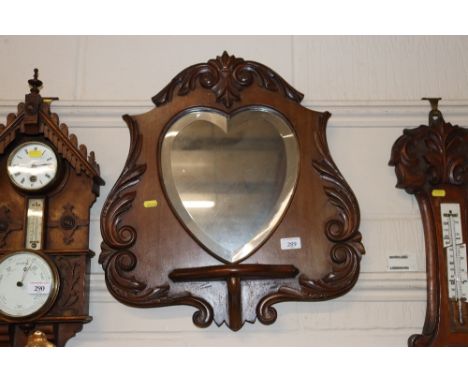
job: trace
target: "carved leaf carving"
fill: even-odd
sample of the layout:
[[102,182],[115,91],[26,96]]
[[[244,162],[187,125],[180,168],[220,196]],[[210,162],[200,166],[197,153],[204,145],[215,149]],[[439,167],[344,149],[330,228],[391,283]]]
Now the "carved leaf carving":
[[61,277],[61,294],[59,304],[54,309],[64,310],[71,314],[80,315],[79,308],[80,293],[82,293],[82,288],[80,287],[82,283],[84,273],[80,264],[80,258],[73,258],[69,256],[60,256],[55,259],[57,264],[62,273],[67,275],[67,277]]
[[246,88],[254,84],[258,86],[274,92],[279,92],[287,98],[298,103],[302,101],[304,95],[292,87],[280,76],[275,72],[267,67],[259,63],[251,61],[246,61],[241,58],[231,56],[225,51],[222,55],[205,63],[198,64],[191,66],[178,74],[164,89],[151,99],[157,107],[171,101],[174,95],[181,96],[188,94],[199,86],[205,89],[209,89],[215,94],[217,102],[222,103],[226,108],[230,108],[236,101],[240,101],[240,93]]
[[397,178],[397,187],[403,188],[409,193],[415,193],[423,189],[428,189],[438,185],[448,184],[457,185],[467,185],[468,175],[468,135],[464,129],[456,125],[454,126],[441,120],[438,124],[430,127],[423,125],[415,129],[404,130],[403,134],[393,145],[391,157],[389,164],[395,167]]

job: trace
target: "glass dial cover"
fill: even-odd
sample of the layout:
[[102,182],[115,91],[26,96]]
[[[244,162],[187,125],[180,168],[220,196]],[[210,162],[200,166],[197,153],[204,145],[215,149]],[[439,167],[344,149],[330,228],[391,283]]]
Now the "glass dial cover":
[[49,185],[56,177],[58,169],[58,159],[53,149],[48,145],[42,142],[37,142],[27,142],[17,147],[10,155],[8,161],[8,174],[12,182],[18,187],[27,191],[34,191],[42,189]]
[[47,305],[52,304],[56,296],[58,289],[58,279],[57,270],[40,254],[28,251],[23,251],[10,254],[4,257],[0,261],[0,314],[10,318],[21,318],[28,317],[37,313]]

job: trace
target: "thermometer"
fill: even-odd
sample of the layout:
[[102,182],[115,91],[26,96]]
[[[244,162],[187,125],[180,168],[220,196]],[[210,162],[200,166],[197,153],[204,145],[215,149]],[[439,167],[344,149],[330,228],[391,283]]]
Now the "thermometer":
[[467,261],[466,245],[463,241],[463,236],[461,222],[460,205],[457,203],[441,203],[441,211],[443,242],[443,246],[446,250],[447,272],[448,290],[449,298],[457,303],[458,311],[458,320],[461,325],[464,325],[462,306],[463,302],[467,301],[468,293],[468,284]]
[[40,250],[42,247],[43,227],[44,205],[44,199],[29,199],[28,202],[27,220],[26,241],[26,249]]

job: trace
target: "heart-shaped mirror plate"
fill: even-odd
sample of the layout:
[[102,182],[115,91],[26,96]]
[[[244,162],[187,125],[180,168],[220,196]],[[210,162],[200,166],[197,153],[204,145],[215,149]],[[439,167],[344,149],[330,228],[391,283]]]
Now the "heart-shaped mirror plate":
[[213,255],[228,263],[239,262],[255,251],[269,236],[278,224],[289,204],[297,181],[299,166],[299,149],[295,134],[287,120],[280,114],[272,109],[264,107],[249,107],[228,116],[214,109],[192,109],[175,120],[167,130],[162,141],[161,154],[162,177],[166,194],[179,218],[196,239]]

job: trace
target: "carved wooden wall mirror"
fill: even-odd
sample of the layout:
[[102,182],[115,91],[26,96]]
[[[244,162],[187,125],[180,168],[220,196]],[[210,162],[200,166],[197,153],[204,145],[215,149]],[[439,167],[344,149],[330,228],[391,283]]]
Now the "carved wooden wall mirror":
[[63,346],[73,336],[82,329],[83,324],[92,320],[89,314],[89,279],[90,259],[94,254],[89,249],[89,231],[90,209],[99,194],[99,187],[104,184],[92,151],[88,157],[86,146],[78,144],[76,136],[68,134],[68,129],[50,109],[50,103],[58,98],[42,98],[38,91],[42,85],[36,68],[34,78],[28,82],[32,90],[18,106],[18,113],[8,115],[6,126],[0,124],[0,346],[51,345]]
[[101,215],[102,251],[99,260],[105,270],[107,286],[115,298],[128,305],[138,307],[160,307],[172,305],[190,305],[197,309],[192,319],[198,327],[206,327],[214,321],[219,326],[225,323],[233,330],[239,330],[246,321],[252,323],[258,318],[263,324],[271,324],[278,318],[273,304],[285,301],[310,301],[331,299],[350,291],[358,278],[361,256],[364,252],[359,231],[359,208],[354,195],[332,160],[326,141],[326,123],[331,114],[312,111],[300,105],[303,95],[294,89],[272,70],[262,64],[230,56],[225,52],[221,57],[184,69],[153,100],[156,107],[143,115],[124,116],[131,135],[130,150],[124,170],[108,197]]
[[402,188],[407,192],[416,196],[420,208],[424,229],[426,253],[427,289],[427,307],[423,333],[411,336],[408,341],[409,346],[468,346],[468,267],[465,241],[468,236],[467,186],[468,182],[468,129],[446,123],[438,107],[439,98],[424,98],[431,102],[432,109],[429,115],[429,124],[406,130],[393,146],[390,163],[395,169],[398,180],[397,187]]

